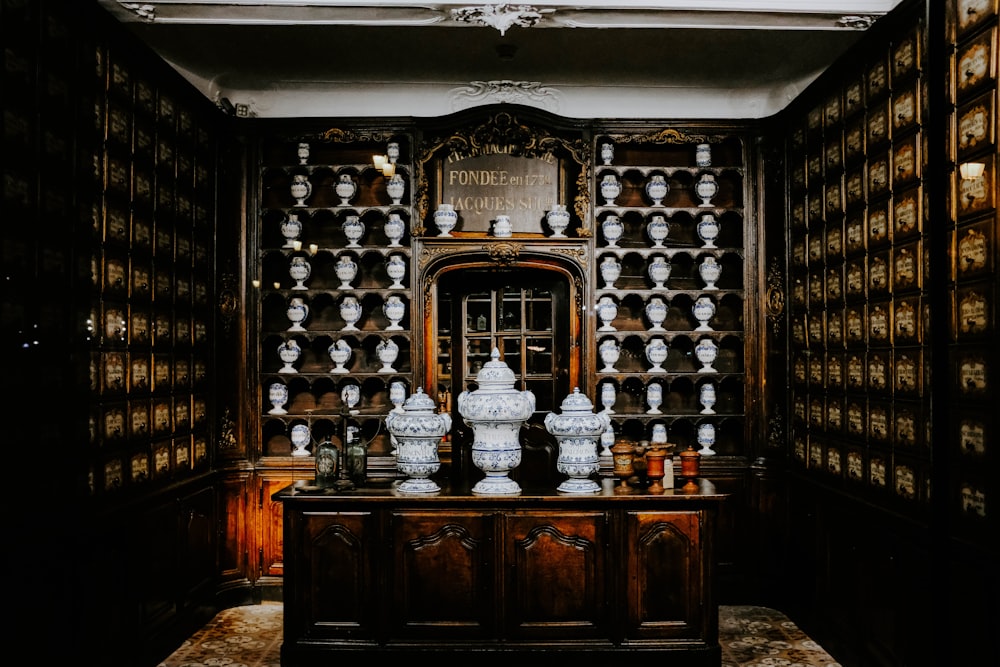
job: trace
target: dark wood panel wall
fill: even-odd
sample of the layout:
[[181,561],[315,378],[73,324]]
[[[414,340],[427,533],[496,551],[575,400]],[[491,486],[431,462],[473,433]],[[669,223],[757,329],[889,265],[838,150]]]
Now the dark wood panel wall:
[[[849,665],[911,665],[998,661],[998,648],[989,635],[997,626],[997,515],[990,501],[999,491],[995,429],[997,357],[995,348],[997,287],[996,152],[997,5],[994,1],[953,0],[937,3],[909,2],[874,26],[856,47],[781,114],[774,138],[785,154],[784,241],[769,235],[769,254],[777,261],[786,256],[789,447],[790,472],[785,495],[786,544],[781,587],[808,630]],[[964,180],[960,166],[973,161],[985,165],[984,175]]]

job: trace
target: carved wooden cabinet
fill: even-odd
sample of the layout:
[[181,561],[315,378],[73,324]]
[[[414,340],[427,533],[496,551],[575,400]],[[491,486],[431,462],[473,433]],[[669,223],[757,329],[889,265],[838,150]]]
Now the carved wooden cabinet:
[[600,494],[584,497],[529,491],[516,498],[483,497],[452,489],[433,497],[404,497],[390,489],[337,492],[292,484],[273,496],[284,505],[285,575],[285,633],[282,655],[283,665],[311,665],[330,661],[332,651],[380,651],[401,655],[423,651],[577,651],[608,652],[637,649],[676,652],[677,664],[718,664],[717,615],[713,581],[715,521],[722,496],[705,480],[696,494],[616,494],[609,480]]

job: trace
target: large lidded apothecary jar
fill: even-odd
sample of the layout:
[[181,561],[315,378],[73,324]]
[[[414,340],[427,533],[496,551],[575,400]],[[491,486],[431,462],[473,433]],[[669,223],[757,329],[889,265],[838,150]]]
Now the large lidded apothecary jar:
[[507,475],[521,463],[522,450],[518,436],[521,427],[533,414],[535,407],[535,395],[529,390],[517,391],[514,387],[516,376],[507,364],[499,359],[499,350],[494,347],[489,360],[475,378],[480,387],[474,391],[465,390],[456,398],[459,412],[463,418],[473,429],[472,462],[486,474],[472,489],[472,493],[487,495],[515,495],[521,492],[519,484]]

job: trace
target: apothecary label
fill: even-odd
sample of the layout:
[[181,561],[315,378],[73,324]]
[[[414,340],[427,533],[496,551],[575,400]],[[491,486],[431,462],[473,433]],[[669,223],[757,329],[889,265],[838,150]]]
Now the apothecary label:
[[832,474],[839,475],[841,472],[841,455],[839,450],[835,448],[829,448],[827,456],[827,468]]
[[961,450],[976,454],[985,454],[985,427],[983,423],[976,420],[966,419],[962,419],[959,426],[960,442]]
[[863,178],[861,173],[857,171],[852,171],[847,177],[847,200],[850,205],[860,201],[863,197]]
[[887,122],[886,113],[881,106],[879,110],[875,111],[869,116],[868,123],[868,135],[870,143],[876,143],[887,137]]
[[842,411],[840,405],[837,401],[833,401],[828,405],[827,414],[827,422],[829,430],[839,430],[842,426]]
[[874,305],[871,309],[869,317],[869,331],[872,338],[877,341],[885,341],[888,337],[888,314],[882,305]]
[[963,484],[961,488],[962,504],[962,508],[964,512],[972,512],[982,517],[986,517],[985,497],[985,492],[968,484]]
[[793,262],[798,265],[805,266],[807,262],[806,257],[806,243],[804,239],[799,239],[793,242],[792,251]]
[[958,119],[958,144],[959,150],[965,150],[973,148],[983,142],[988,142],[989,138],[990,119],[989,110],[985,104],[975,104],[964,112]]
[[969,334],[985,333],[988,321],[988,304],[984,296],[978,293],[973,291],[968,293],[959,301],[959,329],[961,333]]
[[812,301],[819,302],[823,300],[824,289],[823,278],[821,274],[817,273],[810,275],[809,284],[810,297]]
[[990,205],[991,198],[991,193],[988,187],[988,178],[989,174],[987,169],[979,178],[973,179],[960,179],[960,199],[959,203],[961,212],[966,213],[977,211],[986,208]]
[[900,289],[915,286],[917,281],[917,261],[913,252],[906,248],[901,248],[894,257],[894,275],[896,287]]
[[828,230],[826,235],[827,251],[833,255],[839,255],[842,251],[842,233],[839,227],[833,227]]
[[149,475],[149,461],[146,454],[136,454],[131,461],[131,472],[132,480],[137,481],[141,481],[147,479]]
[[897,180],[904,181],[914,178],[916,171],[915,146],[911,141],[898,147],[894,152],[893,158]]
[[843,333],[843,320],[842,313],[838,311],[830,311],[828,315],[828,322],[827,333],[829,342],[835,344],[841,342]]
[[959,366],[959,385],[964,393],[976,393],[981,392],[986,389],[987,383],[987,367],[985,361],[980,358],[970,357],[962,360]]
[[850,478],[859,481],[863,479],[863,458],[861,453],[856,450],[850,450],[847,455],[847,473]]
[[809,239],[809,258],[815,261],[816,260],[822,259],[823,253],[823,241],[821,236],[817,235],[812,235]]
[[896,360],[895,375],[895,389],[904,392],[914,391],[917,385],[917,366],[915,361],[907,355],[902,355]]
[[796,381],[804,383],[806,380],[806,363],[803,358],[797,357],[793,364],[793,375]]
[[822,359],[818,357],[814,357],[810,359],[809,366],[809,376],[810,382],[817,384],[823,384],[823,369],[824,365]]
[[993,13],[991,5],[996,0],[957,0],[957,5],[958,27],[963,30],[987,17],[991,16]]
[[893,62],[894,73],[898,76],[903,74],[912,69],[915,63],[915,44],[913,38],[905,40],[899,44],[895,50]]
[[986,236],[977,229],[972,228],[966,231],[965,235],[959,240],[958,247],[958,271],[962,274],[980,271],[986,269],[988,258],[988,245]]
[[905,339],[912,338],[916,333],[916,314],[915,310],[909,301],[902,301],[897,304],[894,315],[894,323],[895,333],[898,338]]
[[893,110],[894,127],[899,128],[915,122],[916,118],[916,111],[915,94],[911,91],[902,92],[894,101]]
[[878,208],[873,210],[869,215],[869,236],[873,242],[879,242],[888,239],[888,215],[886,210],[882,208]]
[[869,422],[869,433],[871,438],[880,441],[888,440],[888,423],[886,411],[883,406],[875,406],[870,409]]
[[879,193],[885,190],[888,185],[888,164],[886,159],[880,159],[869,165],[869,190],[873,193]]
[[885,63],[879,62],[873,65],[869,70],[868,75],[868,90],[869,96],[873,96],[883,91],[887,84],[887,75]]
[[796,396],[794,402],[794,413],[796,418],[804,422],[806,419],[806,409],[804,399],[800,396]]
[[809,337],[812,342],[822,342],[823,338],[823,320],[822,315],[818,314],[810,315],[809,322]]
[[907,445],[911,445],[915,443],[916,426],[916,421],[912,414],[907,411],[897,415],[895,425],[895,438],[898,443]]
[[863,130],[861,125],[852,125],[846,132],[845,138],[847,153],[849,158],[861,153],[863,149]]
[[886,471],[884,459],[880,456],[873,456],[869,464],[869,475],[870,483],[875,486],[882,487],[886,487]]
[[169,449],[165,447],[158,448],[154,454],[155,460],[154,464],[157,471],[162,472],[168,471],[170,466],[170,460]]
[[912,499],[916,497],[916,485],[914,471],[909,466],[897,465],[895,469],[896,488],[896,492],[901,496],[908,499]]
[[856,355],[852,355],[847,363],[847,371],[848,385],[853,388],[859,388],[863,386],[864,382],[864,364],[862,359]]
[[862,407],[858,403],[853,403],[848,406],[847,415],[847,422],[849,432],[854,435],[862,435],[864,432],[864,419]]
[[823,405],[821,399],[813,399],[810,403],[810,422],[815,426],[822,426],[823,422]]
[[858,310],[852,309],[847,312],[847,339],[855,342],[863,340],[864,331],[863,324],[863,319],[861,314]]
[[830,300],[839,300],[842,295],[839,271],[837,268],[829,268],[827,275],[827,295]]
[[841,199],[841,191],[839,183],[833,183],[828,185],[826,191],[826,205],[828,210],[833,211],[837,211],[842,208]]
[[846,234],[848,249],[852,251],[863,248],[864,240],[864,221],[860,218],[852,218],[847,220],[846,230]]
[[888,286],[888,267],[884,257],[878,256],[873,258],[869,272],[869,287],[874,291],[878,291],[885,290]]
[[887,377],[887,368],[885,362],[880,355],[876,354],[871,357],[868,363],[869,385],[872,389],[879,390],[884,389],[888,386]]
[[[843,381],[842,370],[842,363],[839,356],[833,356],[828,359],[827,366],[827,377],[828,385],[835,386],[841,385]],[[839,406],[837,409],[839,414]]]
[[990,57],[990,51],[988,43],[978,42],[971,45],[960,57],[958,68],[959,76],[959,88],[963,90],[979,84],[989,75]]

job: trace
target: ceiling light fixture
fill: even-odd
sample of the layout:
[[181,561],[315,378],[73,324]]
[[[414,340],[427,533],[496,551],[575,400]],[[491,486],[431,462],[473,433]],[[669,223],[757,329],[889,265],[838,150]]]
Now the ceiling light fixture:
[[959,168],[960,174],[963,180],[975,180],[979,178],[983,175],[986,166],[985,163],[977,162],[968,162],[960,164]]

